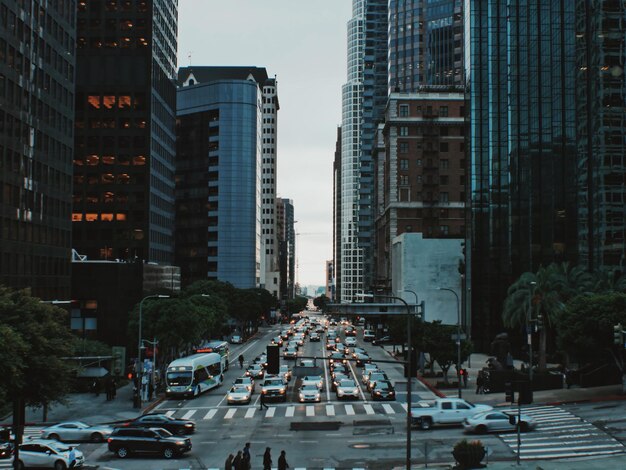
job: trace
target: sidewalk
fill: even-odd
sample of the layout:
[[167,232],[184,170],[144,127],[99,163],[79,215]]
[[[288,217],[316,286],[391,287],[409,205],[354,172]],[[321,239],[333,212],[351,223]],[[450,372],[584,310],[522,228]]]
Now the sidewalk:
[[[117,389],[116,399],[106,402],[106,393],[101,393],[96,397],[94,393],[74,393],[68,395],[66,404],[57,404],[49,406],[47,420],[43,423],[43,412],[41,408],[35,409],[27,408],[25,419],[27,426],[34,426],[49,425],[63,421],[80,420],[90,424],[98,424],[134,418],[153,409],[163,398],[158,398],[148,402],[144,402],[141,410],[133,407],[133,387],[131,383]],[[12,415],[1,417],[1,425],[12,425]]]

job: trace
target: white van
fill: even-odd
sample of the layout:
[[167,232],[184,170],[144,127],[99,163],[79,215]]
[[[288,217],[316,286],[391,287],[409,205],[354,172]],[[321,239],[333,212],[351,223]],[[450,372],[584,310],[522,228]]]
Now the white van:
[[366,342],[370,342],[374,340],[375,338],[375,332],[372,330],[364,330],[363,335],[363,340]]

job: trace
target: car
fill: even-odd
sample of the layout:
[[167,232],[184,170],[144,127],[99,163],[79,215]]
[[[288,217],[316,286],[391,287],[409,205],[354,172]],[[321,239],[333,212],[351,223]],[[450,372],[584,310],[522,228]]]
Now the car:
[[366,342],[372,342],[375,338],[376,337],[375,332],[376,331],[372,330],[365,329],[363,333],[363,340]]
[[363,367],[366,363],[371,362],[371,358],[366,354],[358,353],[354,358],[356,362],[356,366],[359,367]]
[[249,404],[251,401],[251,392],[249,388],[245,385],[233,385],[227,395],[227,404]]
[[274,345],[278,345],[279,347],[283,345],[283,339],[281,336],[277,336],[273,338],[272,339],[270,343],[270,344]]
[[113,431],[113,427],[106,425],[99,425],[93,426],[80,421],[73,421],[69,422],[63,422],[41,429],[41,438],[67,442],[78,442],[82,441],[99,442],[104,442]]
[[290,348],[286,348],[283,353],[283,358],[286,359],[294,359],[294,361],[297,357],[297,350],[294,348],[288,347]]
[[345,333],[346,337],[355,337],[357,334],[357,332],[355,328],[353,327],[348,327],[347,329],[346,327]]
[[267,366],[267,355],[266,353],[262,353],[262,354],[258,356],[253,360],[253,364],[259,364],[264,368],[268,367]]
[[347,364],[347,360],[343,354],[339,352],[334,352],[328,357],[329,363],[331,365],[337,362],[345,364]]
[[[507,432],[517,430],[517,414],[509,414],[494,410],[478,413],[464,420],[463,422],[464,432],[482,434],[495,431],[500,432],[507,431]],[[533,417],[522,414],[520,418],[520,431],[525,432],[535,429],[537,423]]]
[[300,334],[296,334],[298,335],[294,335],[294,337],[297,342],[298,346],[303,346],[304,344],[304,335]]
[[246,371],[246,375],[251,377],[254,379],[263,379],[264,375],[264,370],[261,364],[259,363],[255,363],[250,366]]
[[175,435],[183,435],[195,432],[195,422],[190,420],[178,419],[159,413],[149,413],[121,423],[120,426],[126,427],[163,428]]
[[331,373],[331,377],[333,377],[338,374],[350,375],[351,373],[350,367],[346,364],[338,363],[332,368]]
[[323,379],[321,376],[317,375],[313,375],[309,376],[303,376],[301,384],[302,386],[307,385],[314,385],[318,387],[321,390],[323,386]]
[[289,332],[288,330],[285,330],[281,331],[281,336],[283,340],[288,340],[289,336]]
[[336,394],[338,399],[347,398],[353,398],[358,399],[360,391],[355,381],[351,379],[344,379],[339,381],[336,387]]
[[308,384],[306,385],[302,385],[299,392],[299,402],[320,402],[321,398],[321,394],[319,389],[316,385],[312,384]]
[[336,343],[332,340],[329,339],[326,344],[326,350],[336,351]]
[[349,349],[345,344],[341,343],[337,343],[336,347],[336,351],[344,355],[344,356],[350,353]]
[[387,374],[381,371],[377,372],[374,372],[369,375],[367,384],[366,385],[368,391],[371,392],[375,385],[377,381],[389,381]]
[[339,384],[342,380],[350,380],[351,378],[348,374],[340,373],[336,373],[331,382],[331,389],[335,392]]
[[291,380],[292,376],[292,371],[290,370],[288,365],[280,365],[279,371],[279,375],[282,375],[285,381],[289,382]]
[[159,428],[116,428],[107,440],[109,451],[113,452],[120,458],[125,458],[134,453],[142,454],[151,453],[161,454],[165,459],[171,459],[191,450],[192,446],[191,440],[187,437],[183,438],[174,435],[165,429]]
[[14,450],[14,446],[13,443],[7,440],[4,440],[0,441],[0,459],[6,459],[10,458],[13,454]]
[[311,333],[309,337],[310,341],[313,342],[320,342],[321,340],[321,336],[317,333]]
[[390,381],[381,380],[381,381],[376,382],[371,391],[370,390],[372,400],[396,400],[396,395],[395,390],[393,386]]
[[233,383],[233,386],[237,386],[242,385],[247,387],[251,394],[254,393],[255,389],[255,382],[253,377],[249,376],[238,377]]
[[382,337],[377,339],[373,339],[372,342],[373,345],[381,345],[391,343],[392,341],[390,336],[384,336]]
[[373,373],[381,372],[383,371],[377,368],[365,368],[365,369],[362,375],[362,383],[366,386],[369,380],[369,376]]
[[285,402],[287,398],[286,391],[286,385],[281,377],[275,376],[276,377],[266,378],[263,383],[261,393],[266,398],[277,398]]
[[325,327],[322,325],[318,325],[315,330],[316,333],[323,334],[325,330]]
[[[45,439],[33,439],[19,446],[19,456],[15,468],[20,469],[35,467],[44,468],[52,468],[59,470],[69,468],[71,463],[69,459],[70,455],[70,446],[55,440]],[[75,449],[75,455],[73,468],[79,468],[83,467],[85,460],[82,452]]]
[[420,400],[410,408],[410,413],[411,425],[416,426],[425,431],[430,429],[436,425],[463,425],[464,421],[480,413],[493,411],[493,406],[482,404],[474,404],[461,398],[450,398],[446,397],[432,400]]
[[311,359],[304,359],[300,361],[300,366],[303,367],[315,367],[315,361]]
[[233,344],[242,344],[243,342],[243,340],[241,336],[239,335],[232,335],[230,339],[230,343]]
[[345,338],[345,345],[348,347],[355,347],[357,344],[356,338],[351,336]]

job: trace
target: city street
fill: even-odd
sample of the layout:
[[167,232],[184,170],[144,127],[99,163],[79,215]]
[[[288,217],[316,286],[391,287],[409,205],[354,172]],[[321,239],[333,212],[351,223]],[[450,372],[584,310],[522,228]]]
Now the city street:
[[[362,328],[357,329],[357,345],[367,350],[373,360],[386,372],[398,391],[398,401],[374,402],[360,380],[361,371],[353,362],[348,365],[359,387],[359,400],[339,401],[329,386],[329,369],[327,361],[320,359],[327,354],[325,347],[326,333],[318,343],[305,340],[297,361],[281,359],[281,364],[289,364],[291,369],[303,356],[319,358],[315,363],[322,369],[324,380],[320,403],[302,404],[297,401],[298,378],[294,375],[288,386],[286,403],[268,402],[269,409],[259,410],[260,380],[256,381],[256,390],[249,405],[229,406],[225,400],[230,385],[257,356],[264,352],[272,337],[278,336],[284,325],[276,325],[262,329],[254,338],[242,345],[234,345],[230,351],[231,367],[226,373],[224,385],[194,399],[169,399],[162,402],[153,410],[178,418],[194,420],[198,428],[192,437],[193,450],[182,457],[169,461],[159,458],[131,456],[123,461],[107,450],[106,444],[80,444],[79,449],[85,453],[87,465],[101,468],[140,469],[206,469],[221,468],[229,453],[236,454],[247,441],[251,443],[253,468],[260,468],[265,447],[271,447],[275,463],[281,450],[286,450],[290,468],[385,469],[404,466],[406,455],[406,384],[401,364],[380,362],[393,360],[385,349],[362,341]],[[532,405],[524,408],[524,413],[533,415],[539,424],[537,430],[522,436],[522,460],[623,454],[626,435],[626,402],[607,402],[554,406]],[[412,430],[412,460],[415,464],[451,462],[451,450],[455,443],[466,437],[461,427],[436,427],[430,431]],[[486,447],[489,461],[515,461],[517,436],[513,433],[478,436]],[[414,382],[412,401],[435,399],[435,395],[419,381]],[[245,359],[244,368],[240,369],[236,359],[242,353]],[[37,434],[39,427],[28,427],[27,434]],[[331,327],[339,331],[341,340],[345,339],[341,326]],[[9,462],[1,462],[0,468],[7,468]],[[86,414],[93,415],[95,410],[85,410]]]

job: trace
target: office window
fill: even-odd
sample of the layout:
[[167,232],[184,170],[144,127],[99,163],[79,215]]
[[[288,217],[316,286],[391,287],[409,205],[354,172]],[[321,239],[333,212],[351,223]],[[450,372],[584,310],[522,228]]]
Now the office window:
[[399,153],[408,153],[409,151],[409,146],[408,142],[400,142],[399,145]]
[[448,115],[448,106],[440,106],[439,109],[439,116],[442,117],[447,117]]
[[399,116],[402,117],[408,117],[409,113],[409,106],[405,104],[401,104],[399,107]]
[[440,228],[440,233],[443,235],[448,235],[449,233],[449,226],[445,225],[441,225]]
[[399,178],[399,184],[403,186],[405,186],[409,184],[409,179],[408,175],[400,175]]
[[440,192],[439,197],[439,201],[442,202],[446,203],[449,202],[449,193],[447,192]]
[[449,160],[447,159],[442,159],[438,162],[440,163],[440,168],[443,169],[448,169],[449,167]]
[[408,128],[407,126],[401,126],[400,129],[400,136],[407,136],[409,135]]
[[409,161],[406,159],[401,159],[400,162],[400,169],[403,170],[408,170],[409,166]]

